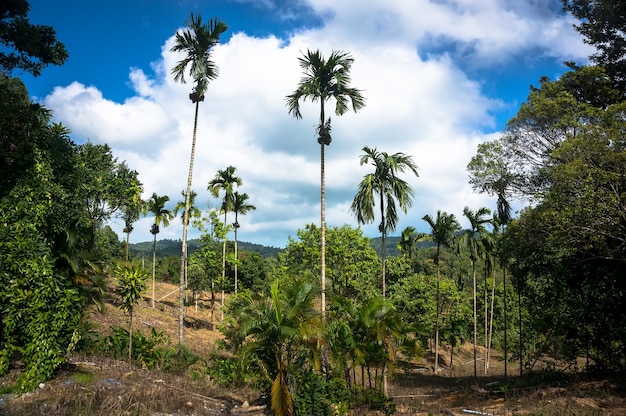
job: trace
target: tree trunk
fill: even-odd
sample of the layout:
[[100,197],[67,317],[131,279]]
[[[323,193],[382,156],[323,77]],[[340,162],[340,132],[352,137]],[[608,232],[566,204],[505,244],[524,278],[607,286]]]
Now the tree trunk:
[[484,352],[484,374],[487,374],[488,370],[488,312],[489,308],[488,307],[487,284],[487,275],[488,277],[487,267],[485,267],[484,278],[483,296],[484,308]]
[[439,345],[439,332],[440,310],[440,267],[438,258],[439,254],[439,247],[437,250],[437,275],[436,298],[436,323],[435,346],[435,357],[434,372],[436,373],[438,369]]
[[133,368],[132,367],[132,337],[133,319],[133,315],[132,308],[129,313],[130,317],[129,330],[129,367]]
[[471,261],[472,266],[473,280],[473,345],[474,367],[474,377],[477,377],[477,297],[476,278],[475,261]]
[[492,287],[490,312],[489,331],[489,338],[488,345],[489,347],[487,357],[487,369],[489,368],[490,360],[491,347],[492,343],[493,329],[494,311],[495,297],[495,283],[496,279],[495,272],[495,265],[492,274]]
[[[325,166],[324,143],[320,143],[321,149],[320,153],[321,161],[321,207],[320,211],[321,231],[321,240],[320,244],[321,256],[321,300],[321,307],[322,319],[325,320],[326,302],[326,280],[325,276],[326,272],[325,264],[326,260],[326,236],[325,213]],[[323,125],[323,109],[322,111],[321,127]]]
[[185,194],[185,209],[183,215],[183,230],[181,254],[181,265],[179,281],[180,282],[179,289],[179,344],[183,346],[184,318],[184,298],[186,270],[187,244],[187,236],[189,217],[190,198],[192,182],[194,160],[195,156],[195,148],[196,142],[199,101],[195,101],[194,125],[193,130],[191,151],[186,193]]
[[235,212],[234,241],[234,253],[235,257],[234,272],[234,289],[235,295],[238,291],[238,242],[237,238],[238,220],[237,212]]
[[156,234],[154,234],[153,243],[153,251],[152,272],[152,292],[151,307],[154,308],[155,306],[155,276],[156,254]]
[[130,233],[128,231],[126,234],[126,239],[125,256],[125,260],[126,266],[128,265],[129,253],[129,237]]
[[507,362],[508,362],[507,345],[507,331],[508,327],[507,312],[507,289],[506,270],[506,266],[503,266],[503,285],[504,289],[503,302],[504,327],[504,343],[503,347],[504,351],[504,374],[505,378],[508,377]]
[[[222,260],[222,275],[221,288],[220,317],[220,321],[223,321],[224,313],[224,302],[225,292],[224,290],[225,280],[226,250],[226,245],[227,239],[224,235],[223,245]],[[225,209],[224,216],[224,224],[226,228],[227,221],[227,212]]]

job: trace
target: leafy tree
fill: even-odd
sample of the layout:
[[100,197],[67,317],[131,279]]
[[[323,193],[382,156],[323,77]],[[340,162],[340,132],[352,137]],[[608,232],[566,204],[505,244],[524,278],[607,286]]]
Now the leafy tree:
[[445,212],[437,211],[436,220],[429,215],[425,215],[422,219],[427,222],[430,227],[430,238],[435,242],[436,246],[435,263],[437,274],[436,307],[435,352],[435,372],[437,372],[439,355],[439,334],[440,312],[440,263],[439,265],[441,247],[451,247],[455,240],[456,234],[462,228],[453,214],[448,214]]
[[463,214],[470,223],[469,227],[463,231],[463,238],[469,252],[469,256],[472,270],[472,274],[473,312],[473,336],[474,342],[473,346],[474,360],[474,377],[477,377],[477,293],[476,270],[476,263],[482,255],[482,247],[480,243],[484,239],[487,232],[486,225],[491,221],[484,216],[491,214],[488,208],[482,207],[475,211],[472,210],[468,207],[464,207]]
[[574,27],[585,37],[585,42],[595,47],[597,52],[590,57],[593,62],[607,69],[609,76],[615,80],[624,93],[626,85],[626,24],[624,18],[626,14],[626,6],[623,1],[615,0],[561,0],[565,10],[571,12],[576,18],[580,19],[580,23]]
[[238,220],[238,214],[245,215],[252,210],[256,210],[256,206],[253,205],[247,202],[249,196],[245,193],[241,194],[238,192],[233,192],[233,204],[232,209],[235,215],[235,221],[233,225],[235,236],[235,284],[234,288],[236,294],[238,287],[238,266],[239,260],[237,252],[237,232],[240,227]]
[[350,209],[356,216],[359,224],[363,224],[373,222],[375,218],[374,209],[377,195],[380,209],[381,221],[379,228],[382,238],[382,297],[385,298],[386,287],[385,270],[385,238],[387,231],[394,231],[398,222],[398,217],[396,205],[396,200],[400,208],[405,214],[412,205],[413,192],[409,184],[397,175],[408,170],[418,176],[417,167],[410,156],[400,153],[390,155],[385,152],[378,152],[376,148],[372,149],[366,146],[362,150],[366,153],[360,157],[360,165],[370,162],[374,167],[375,172],[365,175],[359,186]]
[[[189,223],[189,220],[198,220],[202,215],[201,211],[195,204],[195,200],[197,196],[196,192],[192,190],[189,197],[189,205],[187,222]],[[185,207],[186,201],[182,200],[177,202],[174,211],[174,216],[178,216],[180,212],[181,222],[185,221],[184,214]],[[186,195],[184,190],[180,192],[184,199]]]
[[129,191],[128,197],[121,207],[122,214],[122,218],[124,221],[124,226],[123,231],[126,235],[125,258],[126,263],[128,263],[129,257],[129,240],[130,234],[134,229],[133,224],[138,221],[141,215],[145,210],[145,201],[141,199],[141,193],[143,192],[143,188],[140,183],[136,182],[133,191]]
[[221,35],[228,29],[227,25],[216,18],[211,20],[207,23],[203,23],[201,15],[191,13],[186,23],[188,28],[176,33],[175,45],[171,48],[172,52],[183,52],[186,56],[171,69],[175,81],[185,83],[185,76],[188,71],[195,84],[189,97],[195,108],[194,123],[187,188],[185,196],[185,206],[183,214],[183,230],[181,264],[181,277],[179,299],[179,344],[183,344],[183,330],[184,326],[183,307],[183,293],[184,289],[182,276],[184,276],[187,251],[187,232],[194,160],[198,117],[199,103],[204,101],[205,95],[209,82],[218,76],[218,68],[212,60],[211,55],[213,48],[219,44]]
[[[162,223],[165,227],[169,226],[170,220],[175,216],[169,209],[165,208],[165,204],[169,201],[169,197],[166,195],[160,196],[155,193],[149,198],[146,208],[148,212],[154,215],[154,222],[150,231],[153,235],[153,250],[152,273],[152,296],[151,305],[154,309],[155,303],[155,278],[156,256],[156,239],[157,235],[160,231],[159,227]],[[180,280],[183,281],[183,274],[180,275]]]
[[117,282],[117,291],[121,298],[121,303],[120,308],[129,314],[129,352],[128,350],[129,365],[132,361],[132,344],[133,322],[133,312],[135,305],[142,299],[142,293],[146,288],[145,279],[147,276],[146,272],[139,266],[124,267],[118,266],[115,271]]
[[296,118],[301,120],[300,102],[309,99],[313,102],[320,101],[320,114],[319,123],[316,130],[318,136],[317,140],[320,145],[321,175],[321,218],[320,222],[321,234],[321,308],[323,317],[326,310],[326,266],[325,262],[326,254],[325,194],[325,167],[324,146],[331,144],[331,118],[325,119],[325,103],[333,98],[335,99],[335,115],[340,116],[349,111],[349,103],[355,113],[366,105],[360,90],[349,86],[351,80],[350,71],[354,60],[350,54],[342,51],[332,51],[327,61],[319,50],[314,51],[308,50],[306,54],[298,58],[299,64],[303,71],[303,75],[296,90],[285,98],[288,112]]
[[3,2],[0,6],[0,43],[4,46],[0,52],[0,69],[7,75],[18,69],[26,71],[37,77],[47,65],[63,65],[68,57],[68,53],[62,43],[56,39],[56,32],[52,27],[43,25],[32,25],[27,18],[30,7],[28,0],[10,0]]
[[[327,240],[327,257],[328,275],[330,279],[329,292],[331,296],[339,295],[360,300],[364,300],[376,296],[376,271],[380,266],[380,261],[375,251],[371,246],[370,239],[362,235],[362,230],[352,228],[347,225],[340,227],[332,227],[328,229]],[[288,270],[290,276],[310,276],[319,275],[320,241],[321,230],[313,224],[309,224],[303,229],[297,231],[298,240],[290,237],[284,253],[280,257],[280,264]]]

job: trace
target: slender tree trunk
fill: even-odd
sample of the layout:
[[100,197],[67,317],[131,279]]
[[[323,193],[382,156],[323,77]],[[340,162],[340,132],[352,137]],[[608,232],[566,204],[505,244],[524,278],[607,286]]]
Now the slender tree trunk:
[[437,250],[437,275],[436,298],[436,323],[435,346],[435,357],[434,372],[436,373],[438,369],[439,347],[439,332],[440,310],[440,271],[439,258],[438,260],[439,254],[439,247]]
[[518,304],[519,326],[519,341],[520,345],[519,354],[519,372],[520,378],[523,374],[523,347],[522,324],[522,319],[521,296],[521,290],[522,289],[518,290]]
[[[235,275],[234,284],[234,289],[235,295],[238,291],[238,248],[237,231],[237,227],[235,226],[234,234],[235,238],[234,251],[235,258],[234,271]],[[237,224],[237,213],[236,216],[235,224]]]
[[506,270],[506,266],[503,266],[503,282],[504,292],[503,299],[504,331],[504,343],[503,347],[504,351],[504,372],[505,378],[508,377],[508,372],[507,365],[508,361],[507,340],[508,319],[507,308],[507,287]]
[[152,271],[152,292],[151,307],[154,308],[155,306],[155,277],[156,255],[156,234],[154,234],[153,241],[153,250]]
[[490,310],[489,333],[489,340],[488,345],[489,347],[487,357],[487,368],[489,368],[490,360],[490,356],[492,343],[493,329],[494,312],[495,296],[495,283],[496,279],[495,272],[495,264],[492,273],[492,284],[491,303]]
[[473,345],[474,367],[474,377],[477,377],[477,297],[476,278],[475,261],[471,261],[472,266],[473,278]]
[[126,242],[125,259],[125,265],[128,266],[129,252],[129,238],[130,232],[127,232],[126,235]]
[[199,101],[195,101],[195,106],[194,125],[193,130],[191,151],[186,193],[185,194],[185,209],[183,215],[183,230],[181,254],[181,265],[179,283],[180,281],[179,292],[179,344],[183,346],[184,320],[184,298],[185,284],[186,268],[187,246],[187,237],[189,214],[190,200],[195,152],[197,129],[197,125],[199,105]]
[[[321,161],[321,207],[320,211],[321,231],[321,266],[321,307],[322,319],[325,320],[326,302],[326,270],[325,266],[326,260],[326,235],[325,212],[325,164],[324,143],[320,143],[321,149],[320,153]],[[322,112],[321,127],[323,126],[324,120],[323,109]]]
[[382,271],[382,299],[384,300],[386,296],[386,266],[385,259],[386,261],[385,250],[385,238],[386,230],[384,210],[384,203],[383,194],[381,191],[380,196],[381,218],[381,223],[380,228],[382,239],[381,238],[382,245],[381,249]]
[[483,296],[484,308],[484,349],[484,374],[487,374],[488,370],[488,314],[489,306],[488,308],[487,283],[487,275],[488,277],[487,267],[485,267],[484,278]]
[[[224,291],[225,279],[226,251],[226,247],[227,239],[225,234],[223,242],[222,263],[222,267],[221,296],[220,307],[221,305],[220,312],[220,321],[223,321],[224,311],[224,303],[225,289]],[[227,212],[225,209],[224,216],[224,224],[226,228],[227,221]]]

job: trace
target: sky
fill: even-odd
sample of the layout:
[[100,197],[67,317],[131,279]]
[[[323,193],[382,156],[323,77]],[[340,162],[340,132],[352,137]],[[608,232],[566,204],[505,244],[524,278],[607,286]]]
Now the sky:
[[[116,157],[138,172],[147,199],[153,192],[171,197],[167,207],[173,209],[187,183],[195,107],[188,98],[193,84],[175,83],[170,69],[184,56],[170,52],[176,31],[184,28],[190,13],[200,13],[204,20],[219,18],[229,26],[212,55],[220,75],[208,86],[205,101],[200,104],[192,189],[199,193],[196,202],[203,211],[220,207],[220,200],[212,198],[206,186],[218,171],[232,165],[243,182],[238,191],[246,194],[257,209],[239,218],[238,240],[282,248],[308,224],[320,225],[320,147],[315,136],[320,103],[302,102],[302,120],[287,113],[284,98],[295,90],[302,75],[297,59],[308,50],[319,50],[326,57],[334,50],[349,52],[354,59],[351,85],[361,90],[367,104],[361,111],[332,116],[333,140],[325,149],[327,227],[360,226],[349,209],[360,181],[373,167],[359,164],[364,145],[388,153],[401,152],[411,156],[419,169],[419,177],[404,175],[414,191],[413,206],[401,215],[394,236],[409,225],[428,233],[423,215],[435,216],[438,210],[454,214],[465,229],[464,209],[495,208],[495,198],[472,191],[466,167],[480,143],[496,139],[542,75],[555,79],[567,70],[564,60],[585,64],[592,51],[573,28],[574,18],[562,13],[559,0],[113,0],[104,2],[31,0],[30,23],[52,26],[70,54],[65,66],[46,68],[38,78],[20,74],[32,98],[54,112],[54,119],[71,129],[74,142],[108,143]],[[151,241],[152,216],[136,222],[130,242]],[[169,227],[162,227],[158,239],[182,239],[182,222],[175,218]],[[364,236],[378,237],[378,217],[373,224],[361,225]],[[122,239],[123,220],[114,218],[110,224]],[[199,238],[199,231],[189,230],[189,238]],[[523,200],[513,204],[521,209]],[[326,107],[334,111],[334,101]]]

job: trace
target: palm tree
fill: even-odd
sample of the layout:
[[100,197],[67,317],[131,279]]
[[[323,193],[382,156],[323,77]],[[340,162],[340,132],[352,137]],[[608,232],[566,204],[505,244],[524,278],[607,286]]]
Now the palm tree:
[[[167,195],[159,196],[154,192],[148,201],[146,206],[147,212],[154,214],[154,222],[150,231],[154,235],[153,246],[152,277],[152,296],[151,305],[154,309],[155,303],[155,276],[156,254],[156,235],[160,232],[159,225],[162,224],[166,227],[169,226],[170,221],[174,216],[172,212],[164,207],[170,198]],[[181,279],[182,281],[182,274]]]
[[436,250],[434,262],[436,267],[437,280],[436,295],[436,322],[435,345],[435,361],[434,370],[436,373],[438,368],[439,348],[440,305],[440,255],[441,247],[446,247],[450,248],[455,240],[456,234],[461,228],[454,214],[448,214],[445,212],[437,211],[436,220],[429,215],[425,215],[422,219],[428,223],[431,229],[430,238],[436,245]]
[[282,287],[277,279],[271,284],[269,298],[242,292],[230,303],[228,308],[234,323],[226,327],[230,339],[237,341],[243,353],[256,358],[264,373],[273,379],[270,392],[270,408],[275,415],[293,415],[292,393],[287,384],[288,374],[291,366],[298,361],[297,356],[306,356],[305,362],[315,365],[321,325],[320,314],[312,305],[318,293],[317,287],[306,278],[302,278]]
[[211,59],[212,49],[220,42],[220,35],[227,30],[227,25],[218,19],[212,19],[207,23],[203,23],[200,14],[191,14],[186,24],[188,28],[176,33],[175,45],[171,48],[172,52],[183,52],[186,56],[176,64],[171,71],[175,81],[185,83],[185,76],[188,71],[195,85],[188,97],[195,106],[194,125],[193,130],[191,152],[183,218],[183,227],[179,305],[179,343],[183,344],[183,295],[184,289],[182,275],[183,277],[186,262],[187,242],[187,231],[194,160],[197,128],[199,103],[204,101],[206,90],[210,81],[218,77],[218,68]]
[[474,212],[469,207],[465,207],[462,214],[467,218],[470,223],[470,227],[463,232],[464,239],[468,248],[473,278],[473,334],[474,342],[473,346],[474,360],[474,377],[477,377],[477,305],[476,282],[476,262],[481,255],[481,247],[480,242],[487,232],[486,225],[490,223],[490,219],[484,218],[492,212],[484,206]]
[[362,150],[366,153],[360,157],[360,165],[370,162],[376,170],[372,173],[365,175],[358,188],[350,209],[356,216],[359,224],[372,223],[375,218],[374,208],[376,204],[376,194],[378,194],[380,207],[381,221],[379,227],[382,237],[382,297],[384,300],[386,291],[385,272],[385,238],[387,231],[395,231],[398,221],[396,202],[405,214],[412,205],[413,191],[408,183],[397,175],[408,170],[418,176],[417,167],[410,156],[400,153],[390,155],[384,152],[378,152],[376,148],[372,149],[366,146]]
[[138,194],[137,197],[132,199],[122,207],[122,218],[124,221],[124,225],[123,231],[126,235],[125,250],[125,261],[128,265],[129,255],[129,238],[130,234],[134,229],[133,224],[140,219],[141,214],[144,210],[144,205],[145,203]]
[[331,143],[330,127],[331,119],[326,120],[325,111],[325,103],[331,99],[335,98],[335,115],[340,116],[349,111],[349,103],[355,113],[366,105],[360,90],[350,87],[350,70],[354,60],[350,54],[342,51],[332,51],[327,61],[319,50],[314,51],[308,50],[306,54],[298,58],[299,64],[304,74],[294,92],[286,97],[287,112],[299,120],[303,117],[300,111],[300,102],[309,99],[313,102],[320,101],[320,114],[319,123],[316,129],[321,155],[321,279],[321,311],[324,318],[326,309],[325,290],[325,239],[326,235],[325,216],[325,169],[324,146]]
[[256,207],[254,205],[247,203],[249,196],[245,193],[241,194],[238,192],[233,192],[233,203],[232,210],[235,215],[235,222],[233,223],[235,238],[235,266],[234,270],[235,274],[235,284],[234,288],[236,294],[238,290],[238,271],[237,234],[238,228],[240,228],[240,224],[238,222],[238,214],[245,215],[252,210],[256,210]]
[[[187,219],[187,225],[189,225],[190,220],[197,219],[201,217],[201,211],[195,204],[195,200],[197,196],[197,192],[191,189],[189,197],[189,203]],[[178,216],[180,212],[181,221],[184,225],[185,218],[186,196],[185,190],[182,190],[181,193],[183,200],[178,201],[174,209],[174,216]]]
[[[228,166],[225,170],[218,170],[215,177],[209,183],[207,188],[211,193],[213,197],[218,197],[221,190],[224,190],[225,194],[222,203],[222,210],[224,214],[224,224],[227,225],[227,213],[233,210],[234,200],[234,185],[241,186],[242,182],[241,178],[235,175],[236,167],[232,166]],[[222,256],[222,286],[225,282],[226,258],[226,238],[224,238]],[[222,288],[222,297],[221,301],[222,307],[224,302],[224,292]]]

